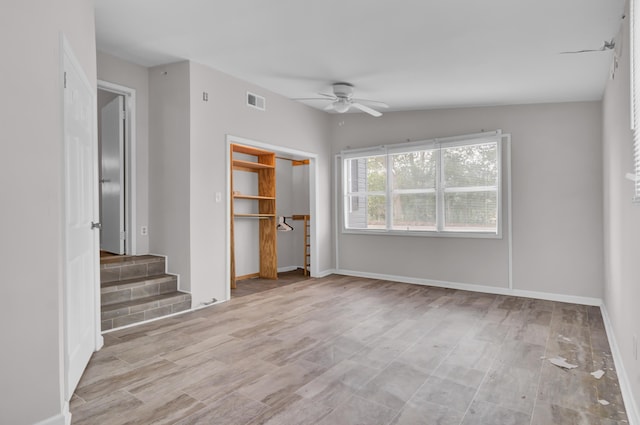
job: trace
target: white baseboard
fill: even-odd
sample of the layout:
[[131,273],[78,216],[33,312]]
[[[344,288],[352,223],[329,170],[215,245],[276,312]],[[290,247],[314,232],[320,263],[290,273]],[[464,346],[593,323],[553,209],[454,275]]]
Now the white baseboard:
[[334,269],[326,269],[328,270],[319,271],[317,275],[311,277],[318,278],[322,278],[338,272]]
[[636,405],[629,379],[629,375],[627,374],[619,347],[616,340],[612,324],[605,305],[603,303],[600,307],[606,331],[614,362],[617,373],[621,391],[623,398],[628,419],[630,425],[640,425],[640,411]]
[[62,412],[59,413],[54,416],[38,422],[34,425],[71,425],[71,414],[69,411],[69,404],[70,403],[66,402]]
[[350,270],[338,269],[333,272],[344,275],[384,280],[453,289],[494,294],[514,296],[570,303],[593,306],[598,306],[602,305],[602,299],[587,297],[532,291],[511,289],[504,287],[481,285],[443,281],[409,277],[356,271]]
[[295,266],[287,266],[283,267],[279,267],[277,270],[278,273],[288,272],[298,270],[296,269],[301,268],[303,267]]

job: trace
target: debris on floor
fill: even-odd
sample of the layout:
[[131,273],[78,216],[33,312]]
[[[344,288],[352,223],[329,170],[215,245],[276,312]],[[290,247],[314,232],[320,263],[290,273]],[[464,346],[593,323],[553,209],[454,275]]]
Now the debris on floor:
[[578,367],[577,365],[573,364],[567,362],[565,358],[561,357],[557,357],[548,359],[551,363],[559,367],[566,369],[573,369]]
[[606,406],[610,404],[607,400],[601,399],[598,400],[598,401],[601,405]]
[[605,372],[601,370],[598,370],[591,373],[592,376],[597,379],[601,379]]
[[559,333],[558,337],[567,342],[571,342],[572,341],[571,339],[560,334]]

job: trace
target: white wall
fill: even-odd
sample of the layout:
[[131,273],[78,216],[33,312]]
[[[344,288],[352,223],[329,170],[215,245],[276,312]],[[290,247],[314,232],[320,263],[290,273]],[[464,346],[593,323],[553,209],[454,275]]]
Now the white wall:
[[[276,159],[276,202],[277,216],[286,216],[290,217],[293,213],[293,169],[292,162],[288,160]],[[288,218],[286,223],[294,227],[294,231],[277,231],[277,238],[278,269],[296,267],[294,259],[294,240],[298,236],[294,221]],[[254,238],[254,243],[257,243],[257,238]]]
[[[632,164],[632,135],[630,129],[630,94],[629,55],[628,48],[624,48],[615,79],[608,82],[603,101],[603,144],[604,180],[604,238],[605,278],[604,301],[613,329],[614,336],[620,349],[623,365],[616,364],[618,371],[625,370],[633,393],[636,407],[640,406],[640,361],[633,356],[633,336],[640,336],[640,310],[637,305],[640,298],[640,270],[638,266],[638,255],[640,251],[640,207],[631,204],[634,183],[624,178],[625,174],[633,171]],[[622,46],[629,46],[629,28],[627,19],[624,23]],[[627,411],[631,409],[626,399]]]
[[[550,104],[386,113],[377,119],[361,114],[334,115],[332,121],[334,153],[349,147],[354,148],[457,135],[500,129],[512,135],[513,223],[513,289],[598,298],[602,296],[603,263],[602,258],[602,200],[600,122],[601,106],[599,102]],[[504,240],[355,235],[345,234],[339,236],[340,268],[360,272],[384,274],[421,279],[501,287],[508,287],[507,226],[503,230]]]
[[149,253],[149,235],[141,235],[140,228],[149,224],[148,193],[149,189],[149,72],[147,68],[128,62],[103,52],[97,52],[97,69],[98,79],[135,89],[136,93],[136,149],[135,153],[136,173],[136,230],[136,255]]
[[[226,173],[227,161],[226,135],[233,135],[273,145],[317,154],[319,175],[317,199],[318,203],[317,222],[319,258],[318,265],[320,272],[333,269],[331,218],[331,153],[327,114],[298,103],[202,65],[190,63],[190,106],[191,116],[190,173],[190,213],[191,237],[188,249],[191,253],[191,287],[195,306],[214,297],[219,300],[225,299],[228,284],[224,275],[227,260],[227,247],[225,241],[228,219],[225,198],[228,188]],[[266,111],[260,111],[246,106],[246,94],[247,90],[266,97]],[[223,193],[223,202],[215,203],[215,192]],[[209,102],[202,101],[202,92],[209,93]]]
[[[309,177],[310,168],[308,164],[294,166],[292,170],[293,179],[292,196],[292,214],[299,215],[303,215],[310,214],[310,202]],[[296,266],[301,268],[305,268],[305,253],[304,246],[305,242],[304,235],[304,221],[297,220],[292,223],[294,230],[292,233],[293,241],[293,259],[291,262],[292,266]]]
[[31,424],[50,419],[52,424],[62,424],[63,398],[62,378],[64,374],[63,363],[62,291],[63,179],[62,100],[60,33],[65,33],[92,86],[96,81],[93,3],[88,0],[35,1],[5,0],[0,15],[0,47],[3,56],[0,77],[4,83],[2,91],[4,101],[0,103],[0,123],[3,153],[0,157],[1,200],[0,217],[1,229],[0,250],[3,278],[3,307],[0,311],[3,341],[0,356],[0,423],[16,425]]
[[[258,273],[260,268],[259,259],[259,221],[255,219],[241,218],[235,220],[234,227],[234,237],[235,259],[236,277],[240,277],[253,274]],[[233,172],[233,190],[244,194],[258,194],[258,173],[246,172],[237,170]],[[237,200],[234,204],[234,213],[240,213],[255,214],[259,212],[257,202],[249,200]],[[243,159],[249,161],[254,161],[256,157],[240,154],[234,154],[235,159]]]
[[179,290],[191,291],[190,221],[190,119],[189,62],[179,62],[149,69],[149,235],[149,252],[168,256],[168,272],[179,274]]

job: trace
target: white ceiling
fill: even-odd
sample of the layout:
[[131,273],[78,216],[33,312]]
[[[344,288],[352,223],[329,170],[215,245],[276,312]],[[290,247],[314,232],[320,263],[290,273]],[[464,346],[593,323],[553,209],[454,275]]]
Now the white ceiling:
[[[355,85],[355,97],[385,101],[394,110],[592,100],[601,99],[612,59],[612,50],[568,55],[559,52],[599,48],[619,32],[625,0],[238,0],[95,0],[97,44],[99,50],[145,66],[151,66],[187,59],[209,66],[290,98],[313,97],[319,92],[331,93],[331,83],[345,81]],[[312,106],[323,107],[327,102],[314,102]]]

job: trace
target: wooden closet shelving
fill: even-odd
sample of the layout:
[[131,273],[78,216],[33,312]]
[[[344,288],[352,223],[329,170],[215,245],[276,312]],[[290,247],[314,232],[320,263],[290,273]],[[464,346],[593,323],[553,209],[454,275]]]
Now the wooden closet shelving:
[[[237,144],[231,144],[231,157],[232,171],[238,171],[257,173],[258,179],[258,194],[241,194],[234,191],[233,178],[233,172],[231,178],[231,190],[233,201],[231,207],[232,218],[231,223],[231,288],[236,288],[235,257],[234,224],[235,219],[259,219],[259,260],[260,264],[258,276],[267,279],[277,279],[277,243],[276,220],[276,179],[275,166],[276,162],[275,153],[261,149]],[[234,205],[237,200],[250,202],[254,201],[258,203],[258,213],[234,213]],[[239,159],[233,154],[242,154],[255,157],[255,160]]]

